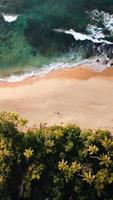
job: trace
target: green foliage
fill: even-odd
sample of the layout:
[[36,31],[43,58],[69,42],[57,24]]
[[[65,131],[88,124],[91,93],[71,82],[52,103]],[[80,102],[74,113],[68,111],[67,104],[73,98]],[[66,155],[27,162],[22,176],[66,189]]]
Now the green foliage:
[[30,129],[26,128],[27,124],[27,120],[19,118],[18,114],[14,113],[8,113],[4,112],[0,114],[0,200],[43,200],[48,198],[52,200],[70,200],[68,199],[77,200],[113,200],[113,138],[108,131],[99,130],[94,133],[90,130],[81,131],[80,128],[74,125],[46,127],[40,124],[40,128]]

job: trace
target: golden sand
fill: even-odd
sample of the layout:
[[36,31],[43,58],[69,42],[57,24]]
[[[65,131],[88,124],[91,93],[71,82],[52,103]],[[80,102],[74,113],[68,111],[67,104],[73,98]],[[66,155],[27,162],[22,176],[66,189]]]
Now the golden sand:
[[14,111],[19,112],[20,115],[29,119],[30,122],[29,125],[37,124],[41,123],[46,123],[49,125],[56,124],[75,123],[81,126],[81,128],[103,128],[111,130],[113,133],[113,69],[110,68],[102,72],[96,72],[92,71],[85,67],[86,68],[80,67],[82,68],[73,68],[56,71],[50,73],[44,77],[40,78],[36,77],[33,77],[17,83],[0,83],[0,111]]

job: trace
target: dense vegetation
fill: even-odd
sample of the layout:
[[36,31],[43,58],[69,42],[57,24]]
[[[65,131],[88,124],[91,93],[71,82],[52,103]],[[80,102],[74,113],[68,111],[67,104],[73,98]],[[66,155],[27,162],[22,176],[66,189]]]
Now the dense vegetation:
[[108,131],[98,130],[94,133],[90,130],[81,131],[80,128],[74,125],[60,126],[47,127],[41,124],[40,128],[26,129],[27,120],[21,119],[14,113],[1,113],[0,116],[0,200],[46,200],[44,199],[56,200],[113,200],[113,138]]

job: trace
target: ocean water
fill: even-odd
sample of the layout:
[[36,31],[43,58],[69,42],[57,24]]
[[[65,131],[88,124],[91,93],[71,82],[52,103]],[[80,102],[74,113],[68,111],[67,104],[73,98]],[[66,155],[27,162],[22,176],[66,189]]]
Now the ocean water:
[[3,1],[1,0],[0,7],[0,80],[12,82],[22,80],[27,77],[36,75],[43,76],[50,71],[67,67],[76,67],[82,64],[87,63],[96,70],[102,70],[113,65],[113,0],[76,0],[57,0],[47,0],[49,1],[35,0],[24,1],[11,0]]

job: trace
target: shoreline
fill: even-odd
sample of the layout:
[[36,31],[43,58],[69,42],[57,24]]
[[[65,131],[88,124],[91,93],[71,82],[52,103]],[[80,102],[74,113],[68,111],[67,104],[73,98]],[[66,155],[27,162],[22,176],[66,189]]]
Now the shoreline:
[[0,83],[0,111],[13,112],[19,112],[20,116],[29,119],[29,127],[36,125],[38,126],[41,123],[46,123],[49,125],[58,125],[70,123],[79,125],[82,129],[86,128],[90,128],[95,129],[102,128],[110,130],[113,133],[113,84],[113,68],[109,68],[101,72],[96,72],[86,67],[88,66],[82,66],[84,67],[72,68],[67,68],[62,70],[54,71],[50,73],[43,77],[32,77],[21,82],[11,83]]
[[100,78],[104,79],[111,80],[113,79],[113,67],[109,67],[105,69],[102,71],[96,71],[93,69],[92,69],[87,65],[81,65],[77,67],[63,68],[58,70],[54,70],[50,72],[49,72],[43,76],[36,75],[29,77],[26,78],[20,81],[12,82],[4,81],[0,81],[0,87],[15,87],[19,86],[32,84],[36,82],[37,81],[48,79],[53,79],[51,78],[55,79],[59,78],[68,79],[87,80],[91,78]]

